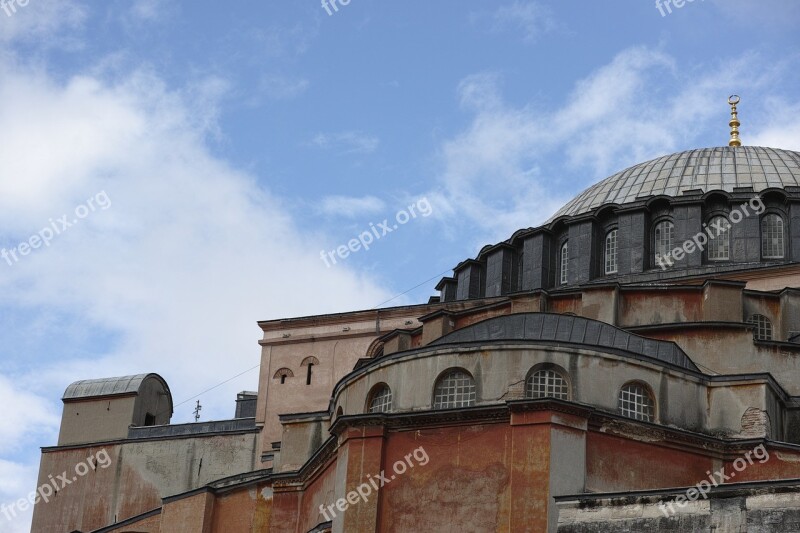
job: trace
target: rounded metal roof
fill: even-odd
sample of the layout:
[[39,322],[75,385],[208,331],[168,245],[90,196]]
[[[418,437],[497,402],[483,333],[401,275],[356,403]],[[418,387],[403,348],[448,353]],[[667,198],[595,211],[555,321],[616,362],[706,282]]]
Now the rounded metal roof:
[[540,340],[561,343],[571,343],[625,351],[641,355],[690,370],[699,372],[698,368],[678,345],[671,341],[664,341],[642,337],[611,325],[592,319],[560,314],[531,312],[499,316],[487,319],[454,331],[429,343],[428,346],[494,341]]
[[788,186],[800,186],[800,152],[761,147],[743,146],[699,149],[672,154],[633,166],[606,179],[588,188],[561,208],[550,220],[563,216],[572,216],[590,212],[603,205],[610,204],[626,204],[641,198],[661,195],[678,196],[687,190],[699,189],[705,192],[716,190],[732,192],[739,187],[751,187],[755,193],[770,188],[784,188]]
[[142,384],[147,378],[152,377],[162,382],[167,391],[169,391],[167,384],[158,374],[153,373],[128,376],[76,381],[68,386],[62,399],[65,400],[120,395],[131,394],[137,394]]

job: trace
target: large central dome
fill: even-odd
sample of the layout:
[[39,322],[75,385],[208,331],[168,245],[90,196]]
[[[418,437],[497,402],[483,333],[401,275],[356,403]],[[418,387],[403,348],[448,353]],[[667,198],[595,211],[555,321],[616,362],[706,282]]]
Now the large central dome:
[[660,195],[677,196],[686,190],[699,189],[704,191],[721,190],[732,192],[738,187],[751,187],[756,193],[772,187],[800,186],[800,152],[759,147],[744,146],[735,148],[724,147],[693,150],[672,154],[630,167],[588,188],[560,209],[550,220],[563,216],[573,216],[589,212],[605,204],[622,204],[633,202],[638,198]]

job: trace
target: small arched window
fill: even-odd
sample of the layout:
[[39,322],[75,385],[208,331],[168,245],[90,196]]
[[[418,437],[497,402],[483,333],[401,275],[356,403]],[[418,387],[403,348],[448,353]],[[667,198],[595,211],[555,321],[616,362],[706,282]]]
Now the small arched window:
[[433,405],[434,409],[443,409],[463,407],[469,407],[475,405],[477,396],[475,382],[471,375],[467,372],[461,369],[454,369],[446,372],[437,380],[434,390],[434,398]]
[[605,241],[605,252],[604,256],[605,270],[606,275],[617,273],[618,269],[617,262],[617,238],[618,230],[615,229],[607,233]]
[[314,366],[319,365],[319,361],[316,357],[310,356],[303,359],[300,366],[307,366],[306,385],[310,385],[312,381],[312,370]]
[[568,275],[569,253],[568,246],[570,242],[566,241],[562,245],[560,251],[560,265],[559,269],[560,275],[559,279],[562,286],[568,283]]
[[659,266],[672,266],[671,252],[673,247],[672,244],[674,226],[672,222],[668,221],[664,221],[657,223],[654,229],[654,256],[655,264]]
[[655,403],[653,395],[647,385],[638,382],[634,382],[625,385],[620,389],[618,403],[619,412],[623,416],[637,420],[649,422],[653,422],[655,418]]
[[286,368],[281,368],[274,374],[273,379],[279,380],[281,384],[285,383],[287,378],[294,377],[293,373],[290,369]]
[[526,398],[542,398],[549,397],[564,400],[569,400],[569,385],[563,374],[553,369],[541,369],[530,374],[526,381]]
[[366,355],[367,358],[378,358],[383,356],[384,348],[384,343],[376,338],[370,345],[367,350]]
[[710,231],[710,235],[707,251],[709,261],[726,261],[730,259],[730,240],[729,236],[730,224],[728,220],[723,216],[716,216],[709,220],[708,227]]
[[392,401],[392,393],[388,385],[382,384],[375,387],[369,396],[368,405],[368,413],[381,413],[390,412],[393,406]]
[[753,325],[753,335],[755,340],[770,341],[773,339],[773,330],[771,321],[766,316],[759,314],[753,314],[748,321],[748,323]]
[[768,214],[762,218],[761,225],[762,258],[767,259],[782,259],[785,257],[784,236],[784,223],[782,218],[776,214]]

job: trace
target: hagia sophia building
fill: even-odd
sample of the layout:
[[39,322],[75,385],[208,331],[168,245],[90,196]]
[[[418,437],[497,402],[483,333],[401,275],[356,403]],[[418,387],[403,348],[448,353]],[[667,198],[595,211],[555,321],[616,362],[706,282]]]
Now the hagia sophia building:
[[[800,532],[800,245],[800,152],[741,145],[736,99],[732,98],[730,146],[684,151],[637,164],[591,186],[538,227],[522,229],[457,265],[426,304],[258,322],[262,332],[258,391],[238,394],[233,419],[170,425],[174,403],[167,382],[156,373],[73,382],[66,389],[58,443],[43,448],[32,532],[53,533],[559,532]],[[53,475],[76,472],[67,487]]]

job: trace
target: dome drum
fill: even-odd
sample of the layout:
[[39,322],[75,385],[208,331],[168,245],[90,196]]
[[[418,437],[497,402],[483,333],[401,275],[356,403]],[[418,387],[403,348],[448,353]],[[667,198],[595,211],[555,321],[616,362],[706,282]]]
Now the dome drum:
[[800,261],[800,154],[789,151],[750,147],[697,150],[667,156],[627,169],[591,187],[570,202],[543,226],[518,231],[508,241],[484,248],[478,257],[458,264],[453,278],[444,278],[438,286],[442,302],[496,296],[539,289],[556,290],[594,282],[653,281],[763,267]]

